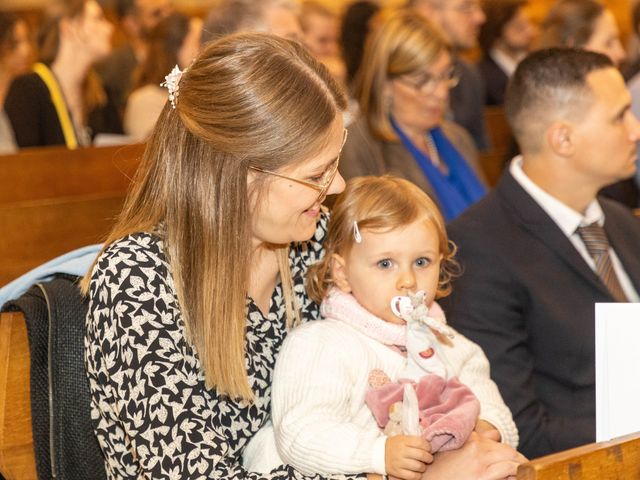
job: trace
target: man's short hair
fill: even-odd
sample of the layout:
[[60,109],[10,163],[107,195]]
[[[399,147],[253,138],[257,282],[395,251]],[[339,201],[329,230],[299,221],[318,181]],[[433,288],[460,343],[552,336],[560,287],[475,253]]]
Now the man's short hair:
[[505,109],[508,120],[520,148],[524,152],[538,151],[542,144],[545,130],[554,121],[560,118],[574,119],[581,115],[590,106],[591,90],[587,82],[587,76],[593,71],[615,67],[607,56],[595,52],[572,48],[557,47],[535,51],[528,55],[518,66],[508,85],[505,102]]

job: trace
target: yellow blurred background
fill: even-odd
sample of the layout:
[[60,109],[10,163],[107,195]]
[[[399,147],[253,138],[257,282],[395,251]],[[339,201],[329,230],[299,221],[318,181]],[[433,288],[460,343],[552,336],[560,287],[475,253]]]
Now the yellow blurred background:
[[[604,0],[604,3],[612,10],[618,21],[623,41],[625,43],[631,32],[630,10],[635,1],[640,1],[640,0]],[[49,0],[0,0],[0,10],[30,11],[39,9],[45,7]],[[180,10],[202,14],[212,7],[216,5],[216,0],[173,0],[174,5]],[[554,2],[554,0],[530,0],[530,11],[533,18],[538,21],[542,19],[548,9]],[[323,0],[326,5],[339,13],[344,6],[349,3],[349,0]],[[380,0],[380,3],[385,6],[394,6],[400,4],[404,0]],[[109,0],[103,0],[107,5]]]

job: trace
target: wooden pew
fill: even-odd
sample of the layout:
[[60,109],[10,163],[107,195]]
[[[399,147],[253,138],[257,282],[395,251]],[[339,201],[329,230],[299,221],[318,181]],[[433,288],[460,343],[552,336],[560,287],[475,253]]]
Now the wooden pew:
[[480,163],[486,176],[490,186],[494,186],[497,182],[504,168],[507,157],[512,147],[513,138],[503,108],[498,106],[487,106],[484,111],[484,119],[491,146],[490,150],[485,152],[481,152],[479,156]]
[[1,313],[0,318],[0,472],[6,480],[18,479],[23,480],[37,480],[33,439],[32,435],[30,393],[30,359],[26,325],[22,313]]
[[590,444],[536,459],[522,465],[518,468],[517,480],[635,480],[640,479],[640,432],[614,439],[610,441]]
[[[144,149],[143,144],[130,146],[89,148],[71,151],[61,147],[26,149],[14,155],[0,156],[0,264],[0,286],[30,269],[72,249],[101,241],[108,232],[121,206]],[[7,479],[36,479],[31,420],[29,375],[30,363],[26,325],[22,314],[4,312],[0,317],[0,472]]]
[[60,147],[28,149],[13,155],[0,156],[0,263],[0,287],[36,266],[73,249],[101,241],[109,231],[120,209],[144,149],[143,144],[113,147],[101,147],[72,150]]

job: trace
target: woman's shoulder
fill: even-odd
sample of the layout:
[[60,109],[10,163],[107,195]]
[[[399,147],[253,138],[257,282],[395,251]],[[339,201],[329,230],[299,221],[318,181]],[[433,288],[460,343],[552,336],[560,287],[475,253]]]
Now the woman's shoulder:
[[117,255],[124,251],[140,253],[145,254],[143,253],[161,252],[164,248],[163,242],[157,234],[145,231],[142,231],[129,234],[116,240],[106,247],[102,255],[103,256],[110,256]]
[[8,100],[13,95],[19,94],[21,95],[26,94],[35,95],[48,92],[46,85],[39,75],[34,72],[29,72],[17,77],[13,80],[7,93]]
[[148,232],[139,232],[130,234],[115,241],[105,248],[98,258],[93,274],[94,277],[106,274],[117,275],[124,269],[130,270],[145,270],[149,268],[156,270],[166,266],[166,259],[162,240],[155,234]]
[[[92,272],[89,293],[89,317],[94,325],[104,323],[112,327],[119,317],[131,315],[131,321],[126,325],[140,329],[155,329],[158,325],[152,319],[156,317],[173,318],[178,314],[176,293],[169,266],[166,260],[161,239],[152,233],[142,232],[128,235],[112,243],[101,253]],[[173,320],[169,322],[172,328],[182,328]],[[113,313],[105,315],[105,310]]]
[[361,114],[348,126],[349,135],[345,147],[350,144],[352,145],[361,143],[374,144],[382,144],[383,142],[375,138],[371,130],[365,114]]
[[340,173],[346,179],[366,175],[380,175],[386,173],[384,154],[384,149],[388,143],[375,137],[369,127],[368,121],[364,115],[362,115],[348,127],[349,134],[342,152],[340,164]]
[[471,136],[465,128],[458,124],[452,121],[446,120],[442,120],[441,127],[444,134],[452,143],[457,146],[456,143],[461,143],[466,146],[473,146],[473,149],[476,150]]
[[479,155],[478,150],[472,137],[468,131],[460,125],[454,122],[446,120],[442,122],[441,127],[442,131],[449,141],[460,153],[471,166],[482,182],[486,184],[486,179],[483,171],[479,163]]

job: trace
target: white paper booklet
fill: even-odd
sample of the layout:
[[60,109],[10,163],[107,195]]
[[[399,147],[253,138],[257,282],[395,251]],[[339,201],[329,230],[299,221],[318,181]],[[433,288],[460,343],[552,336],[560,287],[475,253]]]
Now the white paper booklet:
[[606,441],[624,435],[640,431],[640,303],[598,303],[595,308],[596,358],[596,441]]

